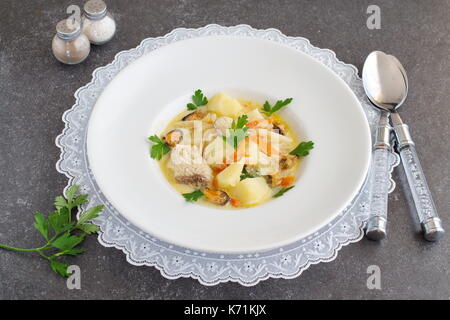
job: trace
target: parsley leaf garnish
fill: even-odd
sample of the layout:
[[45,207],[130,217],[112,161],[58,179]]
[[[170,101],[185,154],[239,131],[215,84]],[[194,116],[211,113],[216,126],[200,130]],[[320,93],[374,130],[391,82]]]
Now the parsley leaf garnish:
[[258,173],[254,174],[249,173],[245,167],[244,167],[242,172],[240,178],[241,181],[248,178],[253,178],[261,176]]
[[153,142],[155,144],[151,146],[150,154],[151,158],[158,160],[162,160],[161,159],[164,155],[170,151],[170,147],[161,140],[157,135],[149,136],[149,140]]
[[187,105],[187,109],[189,110],[193,110],[197,109],[197,106],[192,103],[188,103]]
[[293,188],[294,188],[294,186],[290,186],[292,187],[284,188],[280,189],[277,193],[273,195],[274,198],[281,197],[285,193]]
[[83,224],[87,221],[91,220],[99,216],[99,213],[103,210],[103,206],[96,206],[92,207],[81,214],[78,221],[78,224]]
[[35,221],[34,226],[41,234],[47,241],[48,239],[49,225],[48,220],[44,218],[44,217],[41,213],[37,212],[34,217],[35,217]]
[[273,107],[270,105],[268,101],[265,102],[263,106],[263,113],[268,116],[270,116],[274,113],[278,111],[283,107],[291,103],[293,99],[292,98],[288,98],[283,101],[284,100],[278,100]]
[[233,120],[231,128],[233,129],[237,129],[248,128],[244,126],[248,123],[248,117],[247,115],[243,115],[239,117],[236,124]]
[[237,122],[233,121],[231,127],[231,129],[228,129],[229,135],[228,137],[223,137],[224,141],[228,142],[231,146],[232,145],[236,150],[240,142],[248,136],[248,131],[249,127],[245,126],[248,122],[248,117],[247,115],[243,115],[238,118]]
[[295,149],[290,152],[290,154],[300,156],[304,156],[302,157],[309,155],[309,151],[313,149],[314,147],[314,142],[310,141],[306,142],[301,142]]
[[186,201],[190,202],[194,202],[198,200],[199,199],[204,196],[203,192],[200,190],[196,190],[196,191],[189,193],[182,194]]
[[53,240],[52,247],[59,249],[63,251],[72,249],[84,240],[85,235],[78,236],[76,235],[72,235],[69,233],[65,233],[54,241]]
[[207,97],[203,95],[202,91],[199,88],[198,91],[197,89],[192,97],[192,99],[193,103],[188,103],[187,105],[187,109],[190,110],[194,110],[201,106],[205,105],[209,102],[208,101]]
[[[87,222],[99,216],[99,213],[103,210],[103,206],[96,206],[89,209],[80,215],[79,221],[72,221],[72,209],[88,202],[86,194],[77,195],[79,187],[75,185],[66,190],[65,196],[60,196],[56,197],[54,202],[56,210],[50,214],[47,218],[40,213],[35,213],[34,217],[35,219],[34,226],[46,241],[44,246],[29,249],[13,247],[8,245],[0,244],[0,248],[8,250],[23,252],[35,252],[47,260],[50,264],[51,269],[62,276],[67,277],[70,275],[67,270],[68,265],[57,260],[62,256],[67,255],[75,256],[86,251],[76,247],[84,241],[86,235],[94,233],[99,231],[98,226]],[[79,232],[75,233],[76,229]]]
[[51,260],[50,263],[52,270],[64,277],[69,277],[70,275],[67,271],[68,265],[57,261],[55,260]]

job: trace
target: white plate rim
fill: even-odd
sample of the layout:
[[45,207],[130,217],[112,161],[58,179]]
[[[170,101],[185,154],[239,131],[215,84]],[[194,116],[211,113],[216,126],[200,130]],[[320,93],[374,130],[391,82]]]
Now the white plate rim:
[[[333,72],[313,58],[284,45],[261,39],[222,35],[182,40],[142,56],[120,71],[103,90],[94,107],[89,120],[87,135],[87,153],[90,167],[101,190],[112,205],[129,221],[144,231],[162,240],[201,251],[237,253],[267,250],[292,243],[315,232],[332,220],[349,204],[361,188],[368,171],[371,153],[370,129],[360,102],[347,84]],[[224,82],[235,81],[236,73],[241,68],[248,68],[246,85],[265,86],[266,90],[275,90],[275,97],[280,97],[279,90],[288,91],[294,97],[293,106],[282,111],[303,121],[306,137],[315,141],[316,148],[302,163],[305,168],[296,188],[281,198],[238,212],[187,204],[178,194],[172,193],[155,162],[148,159],[148,143],[143,138],[162,130],[161,124],[172,117],[166,114],[182,111],[178,103],[170,109],[150,107],[142,101],[152,101],[152,105],[159,105],[158,99],[173,101],[172,90],[180,85],[190,92],[191,82],[201,82],[208,76],[208,84],[215,83],[222,88]],[[260,70],[266,67],[274,72],[284,67],[283,75],[275,82],[253,76],[251,70]],[[264,57],[258,64],[255,55],[262,50],[269,54],[271,63],[267,65]],[[226,67],[227,63],[217,63],[231,57],[234,51],[236,57],[228,63],[236,63],[238,69]],[[214,80],[205,64],[220,70]],[[327,201],[322,201],[318,195],[324,193],[323,188],[327,189]],[[187,55],[192,52],[188,63],[178,57]],[[161,85],[165,75],[172,73],[165,85]],[[275,214],[280,208],[289,208],[281,215]],[[309,102],[295,102],[309,98]],[[347,143],[353,139],[349,150]],[[343,146],[350,151],[342,152]],[[178,68],[187,70],[180,73]],[[151,129],[146,129],[152,121]],[[336,127],[332,132],[328,127]],[[319,74],[315,81],[310,80]],[[223,51],[231,48],[238,50]],[[296,72],[301,65],[301,72]],[[284,57],[290,62],[286,64]]]

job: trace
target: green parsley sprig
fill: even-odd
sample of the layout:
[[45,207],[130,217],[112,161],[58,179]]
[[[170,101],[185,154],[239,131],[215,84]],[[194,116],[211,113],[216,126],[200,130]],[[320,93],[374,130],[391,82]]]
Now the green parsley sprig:
[[306,142],[302,142],[294,149],[290,152],[290,154],[304,157],[305,156],[309,155],[310,149],[311,151],[314,147],[314,142],[310,141]]
[[205,105],[209,102],[208,101],[207,97],[203,95],[202,91],[199,88],[198,91],[197,89],[192,97],[192,99],[193,103],[188,103],[187,105],[187,109],[190,110],[194,110],[201,106]]
[[280,189],[278,192],[273,195],[273,198],[277,198],[280,197],[293,188],[294,188],[294,186],[290,186],[292,187],[284,188]]
[[240,142],[248,136],[248,129],[250,128],[245,125],[248,123],[248,117],[247,115],[243,115],[238,118],[237,122],[233,121],[231,127],[231,129],[228,129],[229,134],[228,137],[223,137],[224,140],[234,147],[236,150]]
[[278,111],[285,106],[291,103],[293,99],[294,98],[288,98],[284,100],[278,100],[275,104],[274,106],[271,106],[268,101],[265,102],[263,106],[263,110],[262,112],[266,115],[270,117],[272,114]]
[[253,174],[249,173],[245,167],[244,167],[242,172],[240,178],[241,181],[246,179],[249,178],[253,178],[261,176],[257,173]]
[[198,200],[199,199],[204,196],[204,193],[200,190],[196,190],[196,191],[189,193],[182,194],[186,201],[190,202],[194,202]]
[[99,227],[93,224],[89,223],[89,221],[99,216],[99,213],[103,210],[104,206],[94,206],[80,214],[78,221],[72,221],[72,213],[73,209],[88,202],[86,194],[77,195],[79,188],[77,185],[72,185],[66,192],[66,196],[59,196],[55,198],[54,204],[56,210],[51,213],[47,218],[37,211],[34,216],[35,220],[34,225],[46,242],[43,246],[28,249],[24,248],[19,248],[3,244],[0,244],[0,248],[21,252],[35,252],[48,261],[53,271],[65,277],[69,276],[67,269],[68,265],[58,260],[60,257],[69,255],[74,256],[86,251],[78,247],[84,240],[87,235],[95,233],[99,231]]
[[151,159],[152,158],[157,160],[161,160],[162,157],[171,150],[169,146],[160,139],[157,135],[153,135],[148,138],[150,141],[154,143],[151,147],[150,152]]

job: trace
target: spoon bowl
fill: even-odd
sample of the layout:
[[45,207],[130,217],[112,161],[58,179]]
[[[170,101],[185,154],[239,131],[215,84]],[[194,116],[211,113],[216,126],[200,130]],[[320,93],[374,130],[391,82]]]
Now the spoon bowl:
[[398,60],[393,56],[388,55],[380,51],[373,51],[367,58],[364,64],[362,75],[365,90],[366,94],[373,105],[382,110],[390,112],[393,112],[403,104],[406,99],[408,91],[408,82],[406,77],[406,73]]
[[392,55],[388,55],[388,56],[397,66],[400,70],[404,78],[405,83],[406,87],[406,95],[408,92],[409,88],[409,84],[407,74],[405,69],[401,63],[396,57]]

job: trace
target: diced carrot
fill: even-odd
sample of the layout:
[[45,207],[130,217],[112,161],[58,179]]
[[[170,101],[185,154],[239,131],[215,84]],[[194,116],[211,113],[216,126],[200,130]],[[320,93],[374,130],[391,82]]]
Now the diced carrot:
[[230,201],[231,205],[234,207],[240,207],[241,205],[240,201],[236,199],[233,199],[233,197]]
[[219,165],[213,169],[214,173],[217,174],[224,170],[226,168],[227,168],[228,165],[224,163],[224,164]]
[[257,120],[249,122],[245,125],[248,127],[252,128],[258,126],[260,124],[261,120]]
[[272,144],[268,144],[267,147],[267,155],[270,156],[272,155],[272,151],[273,149]]
[[281,186],[283,187],[287,187],[293,184],[295,180],[296,179],[292,176],[287,176],[289,177],[283,177],[281,181]]
[[255,120],[250,122],[246,124],[246,126],[252,128],[256,128],[262,126],[264,124],[266,125],[271,123],[267,120],[269,119],[262,119],[260,120]]
[[217,189],[218,187],[218,185],[216,177],[214,177],[212,181],[212,186]]

